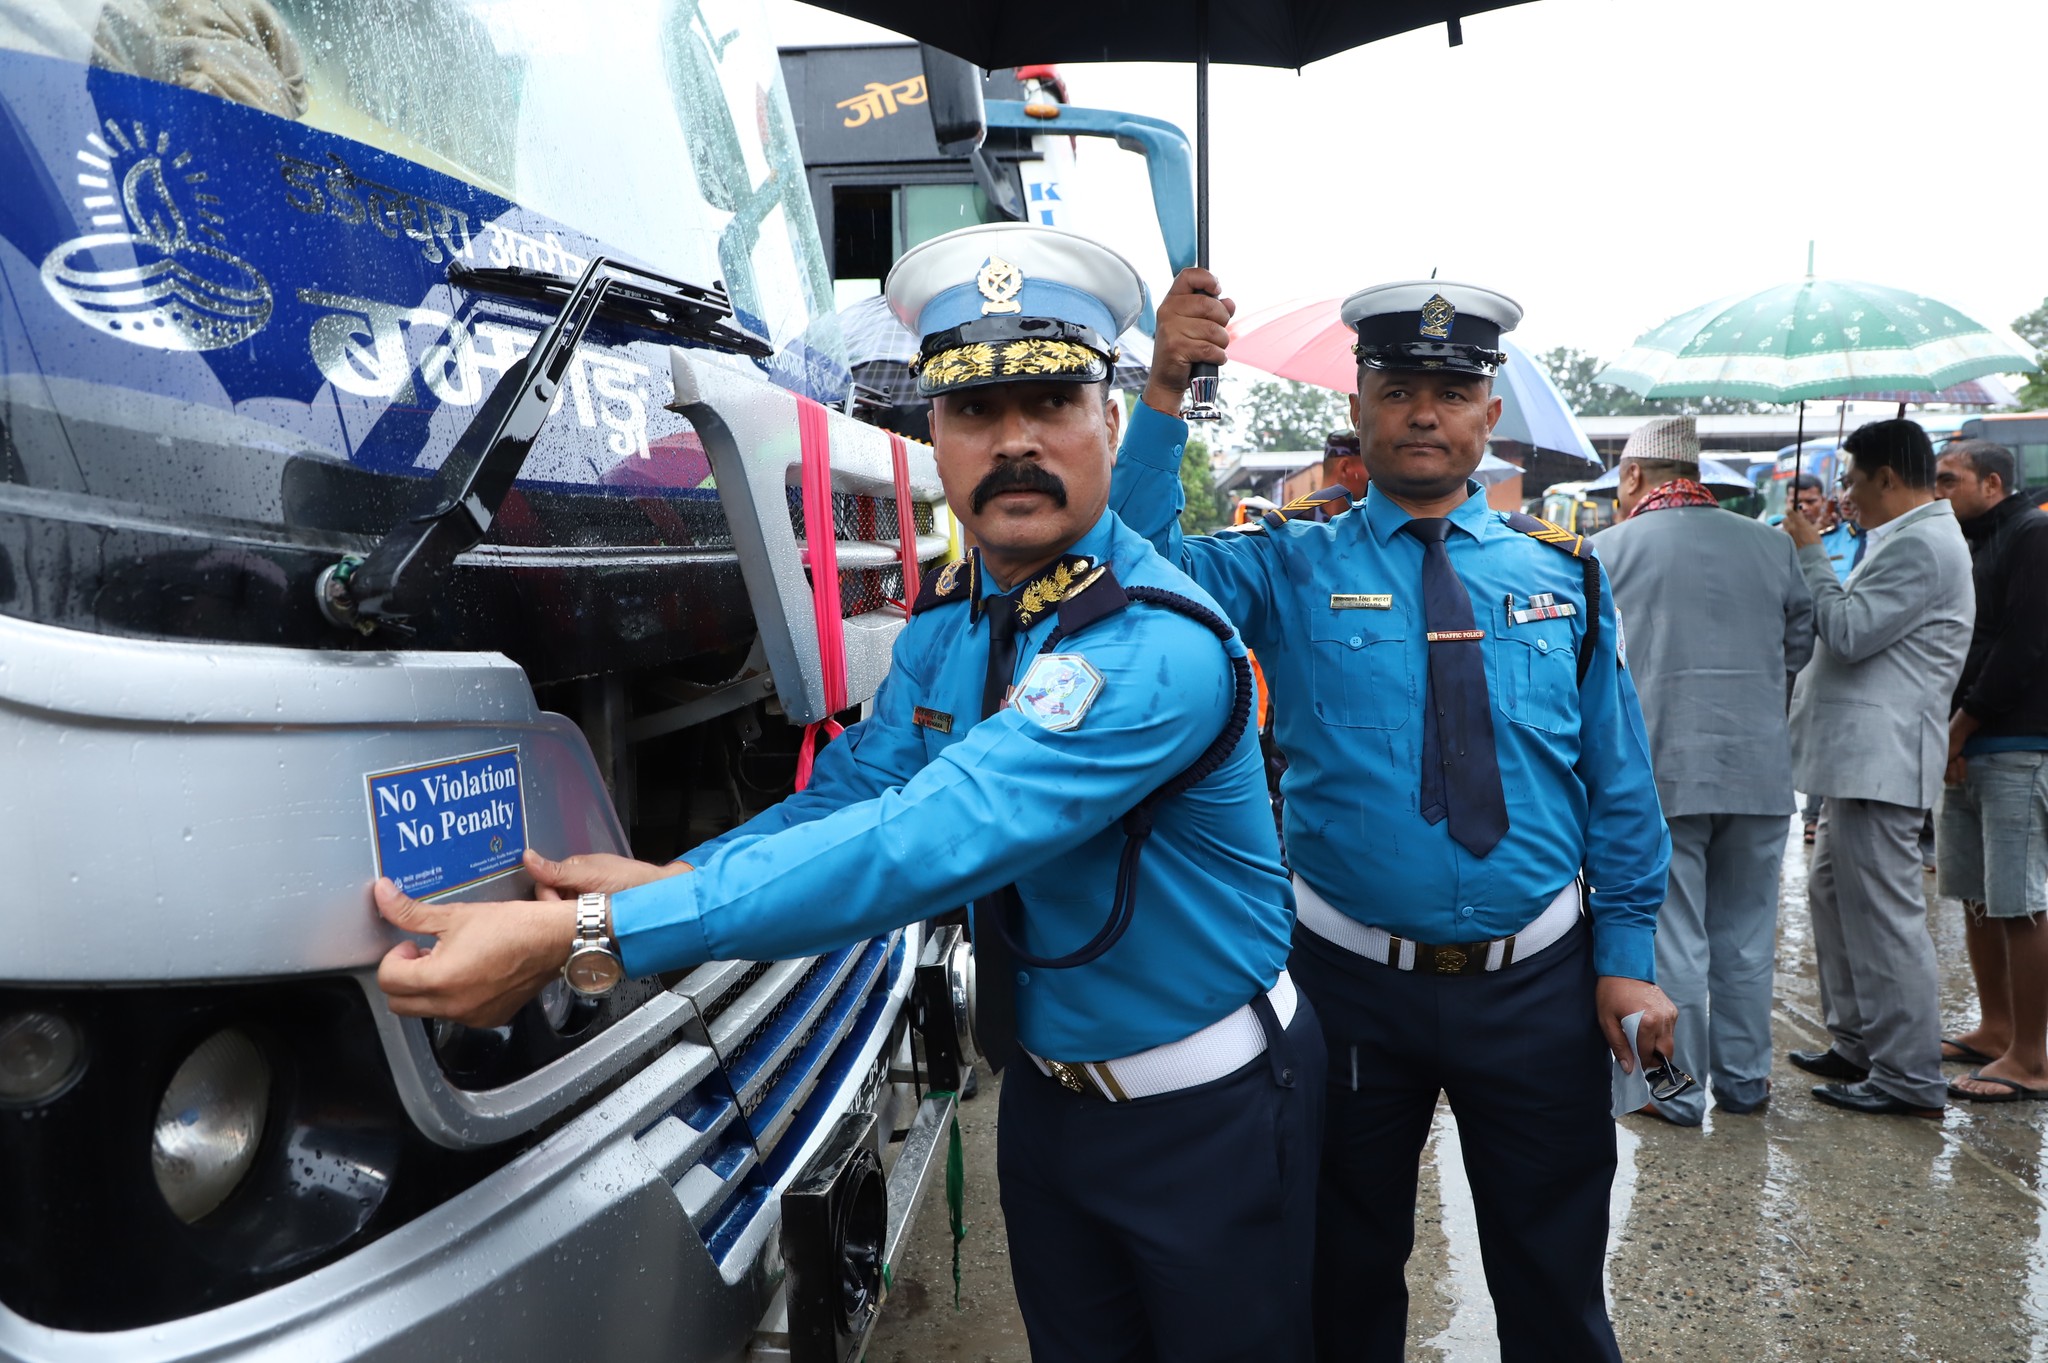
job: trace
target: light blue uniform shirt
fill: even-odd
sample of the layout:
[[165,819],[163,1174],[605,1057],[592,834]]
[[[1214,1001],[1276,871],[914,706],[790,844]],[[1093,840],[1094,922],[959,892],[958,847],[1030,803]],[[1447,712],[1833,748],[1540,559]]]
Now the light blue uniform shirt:
[[[1403,937],[1441,945],[1505,937],[1523,930],[1583,868],[1590,886],[1597,972],[1652,981],[1656,913],[1664,897],[1669,850],[1638,699],[1617,651],[1621,631],[1603,583],[1597,649],[1583,686],[1575,679],[1585,606],[1581,560],[1508,527],[1477,487],[1452,515],[1448,551],[1486,637],[1484,656],[1510,831],[1486,857],[1475,856],[1418,812],[1427,674],[1421,543],[1399,532],[1409,513],[1371,489],[1361,506],[1326,523],[1289,521],[1283,530],[1183,539],[1178,523],[1184,424],[1139,403],[1129,423],[1113,481],[1111,506],[1219,600],[1259,659],[1273,702],[1277,737],[1290,762],[1282,784],[1287,852],[1296,874],[1340,912]],[[1509,626],[1507,597],[1522,605],[1538,592],[1575,605],[1580,615]],[[1332,595],[1389,596],[1385,609],[1335,607]]]
[[[1224,643],[1192,619],[1139,602],[1068,637],[1056,651],[1083,656],[1104,681],[1077,728],[1055,733],[1013,708],[979,719],[989,644],[987,619],[963,602],[923,608],[903,629],[870,716],[823,750],[809,788],[683,857],[698,869],[613,896],[613,921],[626,967],[636,976],[717,959],[780,959],[819,952],[969,903],[1014,881],[1023,902],[1023,946],[1050,958],[1081,948],[1108,919],[1124,838],[1119,821],[1132,806],[1195,762],[1223,730],[1234,696]],[[1015,1001],[1019,1040],[1038,1055],[1074,1062],[1116,1058],[1184,1037],[1230,1013],[1273,985],[1289,951],[1293,895],[1280,863],[1256,736],[1250,730],[1218,771],[1160,807],[1141,861],[1135,917],[1124,938],[1097,961],[1067,970],[1020,969]],[[1070,552],[1109,564],[1120,584],[1164,587],[1218,611],[1217,604],[1108,513]],[[1021,678],[1058,617],[1052,609],[1016,636]],[[950,719],[950,727],[914,721],[919,709]]]
[[1863,532],[1849,521],[1838,521],[1836,525],[1821,536],[1821,543],[1839,581],[1845,581],[1855,566],[1856,551]]

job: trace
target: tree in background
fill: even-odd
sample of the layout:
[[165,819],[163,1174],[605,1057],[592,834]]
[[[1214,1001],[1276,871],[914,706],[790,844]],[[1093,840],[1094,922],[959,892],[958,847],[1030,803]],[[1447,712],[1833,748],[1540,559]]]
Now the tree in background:
[[1713,414],[1748,414],[1775,411],[1775,404],[1713,397],[1646,399],[1627,389],[1595,382],[1594,378],[1605,366],[1605,361],[1590,353],[1567,347],[1556,347],[1535,357],[1561,393],[1571,411],[1578,416]]
[[1210,452],[1206,442],[1191,438],[1186,442],[1180,475],[1186,501],[1180,519],[1185,534],[1206,534],[1220,528],[1227,519],[1213,487]]
[[1314,451],[1319,458],[1327,434],[1332,430],[1349,428],[1351,422],[1346,397],[1323,388],[1290,379],[1254,382],[1232,406],[1230,421],[1241,442],[1251,452]]
[[[2031,312],[2013,321],[2012,328],[2036,353],[2036,361],[2048,366],[2048,299],[2043,304]],[[2017,395],[2022,408],[2029,410],[2048,408],[2048,376],[2038,373],[2029,376]]]

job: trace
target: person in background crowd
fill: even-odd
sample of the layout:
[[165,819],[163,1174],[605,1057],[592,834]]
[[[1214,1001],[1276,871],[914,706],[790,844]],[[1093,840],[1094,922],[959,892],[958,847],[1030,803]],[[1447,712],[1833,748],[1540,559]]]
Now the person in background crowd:
[[[1843,489],[1838,487],[1836,496],[1831,503],[1823,502],[1827,512],[1827,523],[1814,522],[1821,531],[1821,541],[1838,581],[1844,581],[1861,561],[1866,548],[1864,533],[1857,516],[1853,498]],[[1802,495],[1801,504],[1802,513],[1807,509],[1807,500]]]
[[1836,519],[1821,480],[1816,475],[1801,473],[1794,480],[1794,499],[1801,512],[1825,534],[1835,526]]
[[1939,793],[1947,760],[1945,717],[1966,653],[1975,612],[1968,550],[1949,504],[1935,499],[1933,446],[1919,425],[1904,419],[1866,424],[1845,440],[1847,486],[1867,532],[1864,562],[1845,583],[1837,580],[1813,523],[1793,507],[1784,519],[1813,599],[1819,649],[1795,686],[1791,728],[1795,779],[1800,788],[1827,797],[1809,872],[1808,892],[1829,1049],[1791,1052],[1792,1063],[1829,1081],[1813,1088],[1816,1099],[1851,1111],[1939,1117],[1947,1094],[1940,1063],[1936,963],[1927,924],[1917,843],[1925,815]]
[[[1801,511],[1821,533],[1821,542],[1839,581],[1845,581],[1856,562],[1860,561],[1862,532],[1854,517],[1853,502],[1838,489],[1837,498],[1828,498],[1821,479],[1811,474],[1800,474],[1795,481],[1796,503]],[[1807,791],[1802,809],[1804,844],[1810,846],[1815,842],[1820,811],[1823,805],[1823,796]]]
[[1342,486],[1355,502],[1363,499],[1371,477],[1361,456],[1359,435],[1355,430],[1344,428],[1329,432],[1326,437],[1321,479],[1326,486]]
[[1949,1096],[1976,1103],[2048,1098],[2048,517],[2020,495],[2013,452],[1990,441],[1968,440],[1948,444],[1937,465],[1936,492],[1951,504],[1972,552],[1977,613],[1949,724],[1948,767],[1939,812],[1937,893],[1965,905],[1965,939],[1981,1005],[1979,1026],[1942,1042],[1943,1060],[1978,1064],[1980,1068],[1948,1085]]
[[[1812,601],[1790,540],[1759,521],[1724,512],[1699,480],[1701,455],[1694,416],[1654,419],[1632,433],[1621,455],[1618,503],[1624,520],[1596,536],[1594,545],[1612,580],[1617,615],[1627,624],[1630,662],[1648,730],[1658,791],[1672,846],[1667,892],[1657,918],[1656,975],[1679,1011],[1673,1058],[1681,1069],[1707,1079],[1721,1111],[1742,1114],[1760,1110],[1770,1095],[1772,984],[1781,866],[1794,799],[1784,702],[1787,684],[1813,653]],[[1643,1110],[1679,1125],[1698,1126],[1704,1117],[1706,1090],[1695,1088]],[[1817,478],[1801,497],[1802,509],[1819,499]]]
[[1492,510],[1473,476],[1503,405],[1492,384],[1520,306],[1492,290],[1442,281],[1411,281],[1362,289],[1342,305],[1359,365],[1352,414],[1372,480],[1362,503],[1326,520],[1301,512],[1268,518],[1244,534],[1184,539],[1178,527],[1185,425],[1177,418],[1191,362],[1223,362],[1230,311],[1209,272],[1190,269],[1160,303],[1151,379],[1118,457],[1111,506],[1215,596],[1259,653],[1273,690],[1278,741],[1289,757],[1284,818],[1299,919],[1290,967],[1326,1025],[1332,1070],[1317,1234],[1316,1335],[1321,1359],[1395,1363],[1403,1357],[1420,1157],[1441,1095],[1457,1116],[1504,1361],[1619,1359],[1601,1282],[1616,1148],[1609,1056],[1635,1064],[1622,1019],[1641,1012],[1636,1051],[1668,1057],[1675,1010],[1653,981],[1655,913],[1664,896],[1668,848],[1639,707],[1604,572],[1579,537],[1523,515]]

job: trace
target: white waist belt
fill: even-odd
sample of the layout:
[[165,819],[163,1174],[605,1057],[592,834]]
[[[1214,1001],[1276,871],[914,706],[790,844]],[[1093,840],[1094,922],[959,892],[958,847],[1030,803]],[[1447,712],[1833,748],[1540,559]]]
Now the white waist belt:
[[[1185,1089],[1227,1076],[1266,1051],[1267,1037],[1251,1004],[1246,1004],[1214,1023],[1186,1037],[1123,1058],[1099,1062],[1049,1061],[1026,1049],[1025,1053],[1041,1072],[1073,1090],[1119,1102]],[[1266,995],[1282,1029],[1290,1025],[1297,1007],[1297,992],[1285,969]]]
[[[1293,878],[1299,923],[1317,936],[1372,961],[1405,970],[1415,970],[1419,944],[1410,939],[1397,938],[1384,929],[1359,922],[1332,906],[1298,875]],[[1582,911],[1577,880],[1562,888],[1539,917],[1514,936],[1473,945],[1468,950],[1485,950],[1484,971],[1496,971],[1511,962],[1525,960],[1561,939],[1577,923]],[[1399,943],[1399,955],[1390,961],[1392,943]]]

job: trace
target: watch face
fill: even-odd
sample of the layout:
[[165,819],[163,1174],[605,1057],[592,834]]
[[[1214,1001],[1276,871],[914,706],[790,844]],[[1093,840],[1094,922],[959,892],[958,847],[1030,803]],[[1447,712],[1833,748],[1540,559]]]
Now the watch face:
[[582,994],[591,995],[606,993],[623,978],[623,966],[618,957],[606,950],[587,950],[578,952],[571,957],[565,968],[565,976],[571,988]]

